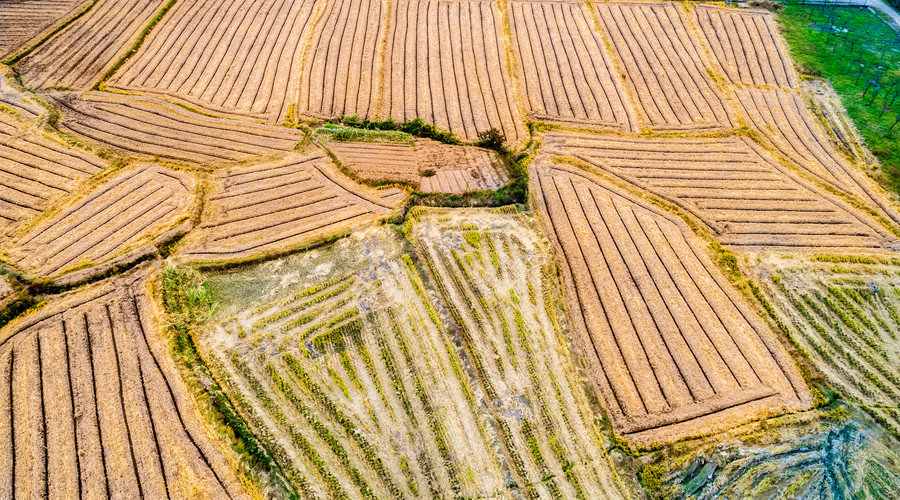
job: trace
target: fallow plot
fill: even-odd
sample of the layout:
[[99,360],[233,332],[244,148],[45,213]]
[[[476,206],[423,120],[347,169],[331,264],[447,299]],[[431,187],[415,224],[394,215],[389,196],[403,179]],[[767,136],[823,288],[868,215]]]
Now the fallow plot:
[[144,26],[164,4],[165,0],[101,0],[82,17],[52,37],[16,64],[19,75],[28,86],[34,88],[44,88],[61,87],[86,91],[128,50]]
[[549,233],[556,242],[566,285],[570,317],[617,432],[638,442],[665,442],[686,436],[709,433],[787,408],[798,408],[810,402],[810,395],[802,377],[774,335],[724,277],[681,220],[577,168],[552,164],[540,158],[532,175],[534,191]]
[[223,1],[193,0],[176,4],[149,36],[138,53],[127,63],[108,84],[112,88],[172,97],[213,112],[256,118],[270,122],[284,121],[290,105],[295,104],[298,91],[302,46],[315,10],[316,0],[227,0]]
[[146,281],[132,274],[92,289],[55,298],[50,305],[0,330],[0,495],[4,498],[245,498],[245,494],[225,458],[207,436],[197,419],[188,391],[168,355],[168,344],[159,333],[161,328]]
[[357,142],[332,142],[327,145],[345,166],[357,173],[362,178],[372,180],[400,181],[415,185],[418,191],[430,193],[462,194],[475,191],[499,189],[509,181],[508,172],[499,156],[493,151],[475,147],[449,145],[426,139],[420,139],[413,145]]
[[626,74],[626,78],[649,127],[655,131],[690,131],[726,129],[736,126],[736,122],[727,109],[724,98],[711,79],[698,44],[687,26],[680,7],[671,3],[635,3],[601,2],[595,6],[604,29]]
[[789,56],[779,33],[774,14],[764,11],[716,7],[711,5],[699,4],[692,9],[695,21],[720,67],[731,83],[749,85],[764,85],[786,87],[797,87],[798,79]]
[[779,164],[748,138],[735,137],[708,139],[641,139],[552,134],[545,141],[546,150],[557,155],[571,156],[676,203],[705,223],[713,232],[719,242],[733,246],[817,250],[880,249],[896,243],[896,238],[869,217],[796,175]]
[[179,222],[186,219],[193,204],[194,181],[189,174],[154,166],[138,166],[115,175],[99,188],[52,218],[39,224],[12,244],[10,250],[12,259],[25,270],[37,276],[58,276],[76,268],[89,268],[126,254],[143,255],[155,252],[160,239]]
[[590,11],[585,3],[565,1],[514,1],[509,4],[512,34],[512,45],[516,53],[519,82],[526,112],[533,119],[538,120],[589,125],[633,131],[637,129],[636,118],[607,48],[593,24]]
[[293,155],[279,162],[227,169],[216,174],[214,179],[215,187],[208,200],[203,222],[190,237],[183,254],[191,260],[239,260],[293,248],[335,235],[386,216],[395,210],[402,199],[403,192],[396,189],[374,191],[341,176],[334,168],[329,159],[319,152],[304,156]]
[[507,48],[503,33],[502,17],[494,1],[454,1],[398,0],[394,5],[385,53],[385,74],[380,117],[404,121],[420,118],[441,128],[452,132],[465,141],[478,141],[478,133],[494,128],[503,133],[508,141],[514,144],[527,136],[514,97],[514,91],[508,67]]
[[382,71],[381,45],[388,14],[385,0],[327,0],[323,17],[318,21],[302,71],[298,110],[300,114],[321,118],[348,115],[356,115],[361,118],[371,118],[375,115],[378,93],[378,79]]
[[873,207],[877,207],[895,222],[900,224],[900,216],[882,194],[872,187],[869,179],[836,150],[823,127],[808,109],[798,93],[775,90],[755,90],[736,90],[738,101],[749,120],[749,124],[762,134],[776,150],[796,163],[817,178],[846,192],[857,196]]
[[79,11],[78,7],[90,2],[92,0],[11,0],[3,3],[0,9],[0,59],[14,53],[33,39],[73,13]]
[[225,163],[286,154],[291,150],[304,135],[299,130],[203,116],[157,99],[135,96],[125,96],[99,92],[80,95],[73,93],[53,93],[48,96],[62,111],[61,125],[72,132],[110,148],[147,157],[163,158],[184,162],[206,164]]
[[31,130],[7,115],[0,113],[0,235],[10,234],[24,222],[38,216],[56,200],[71,192],[87,178],[103,170],[108,164],[103,160],[81,150],[66,146],[49,138],[36,130]]

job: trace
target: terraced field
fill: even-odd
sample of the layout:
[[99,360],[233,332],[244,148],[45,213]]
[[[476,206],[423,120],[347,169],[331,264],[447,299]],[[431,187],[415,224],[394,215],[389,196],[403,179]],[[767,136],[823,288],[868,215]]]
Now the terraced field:
[[383,0],[328,0],[322,18],[318,21],[302,71],[298,110],[300,114],[320,118],[355,114],[361,118],[371,118],[375,116],[379,87],[378,77],[382,72],[381,46],[388,15],[387,2]]
[[76,189],[83,181],[107,167],[106,162],[81,150],[65,146],[35,130],[29,130],[29,125],[0,112],[0,235],[10,235],[27,221],[36,217],[54,202]]
[[469,1],[398,0],[394,5],[384,58],[385,74],[380,117],[404,121],[418,117],[441,128],[452,132],[465,141],[477,141],[479,133],[495,128],[502,132],[511,144],[516,144],[527,136],[514,96],[514,89],[509,72],[506,43],[500,13],[495,3],[483,0]]
[[783,87],[793,88],[798,86],[798,78],[780,36],[774,15],[766,11],[738,10],[731,8],[721,8],[698,3],[697,8],[692,8],[694,19],[719,66],[730,82],[734,84]]
[[588,7],[581,2],[559,1],[514,1],[509,3],[513,47],[517,56],[517,68],[522,100],[529,118],[536,120],[637,131],[636,118],[611,56],[595,27]]
[[900,379],[897,374],[896,361],[900,348],[897,333],[900,329],[900,288],[896,285],[900,269],[896,259],[872,257],[814,257],[808,261],[793,262],[773,256],[757,269],[761,287],[797,343],[803,347],[805,353],[841,393],[858,403],[893,434],[900,437]]
[[727,109],[723,95],[716,87],[707,70],[705,59],[701,54],[702,49],[688,27],[682,7],[668,2],[652,3],[602,2],[595,5],[602,27],[612,43],[615,54],[623,68],[634,99],[648,122],[646,126],[654,131],[695,131],[729,129],[738,125]]
[[315,0],[270,0],[261,2],[192,0],[178,3],[146,40],[139,53],[124,66],[110,82],[110,88],[174,98],[215,113],[230,114],[260,119],[272,123],[284,121],[290,106],[296,103],[303,46],[317,5]]
[[150,498],[242,498],[246,497],[224,457],[213,445],[198,422],[184,386],[167,354],[168,349],[160,334],[155,303],[148,293],[145,271],[121,277],[91,289],[60,296],[39,311],[0,330],[0,496],[7,498],[145,497]]
[[[273,267],[210,275],[212,289],[223,290],[223,320],[199,341],[220,377],[255,427],[278,449],[276,455],[308,494],[370,498],[440,496],[449,492],[466,497],[516,494],[532,498],[555,497],[618,498],[622,496],[595,430],[595,425],[563,331],[564,321],[547,251],[529,225],[517,216],[484,211],[419,213],[411,231],[418,250],[411,257],[399,235],[383,228],[337,243],[335,248],[278,261]],[[434,274],[428,275],[415,260],[424,259]],[[436,275],[439,293],[431,292]]]
[[144,26],[164,4],[165,0],[99,0],[86,14],[39,46],[16,64],[17,71],[25,83],[31,88],[64,88],[78,90],[87,90],[97,83],[101,77],[130,47]]
[[78,12],[80,6],[86,4],[85,0],[12,0],[4,3],[3,7],[0,11],[0,59],[5,58],[21,48],[33,39],[65,18]]
[[202,223],[190,237],[183,254],[191,260],[237,260],[282,251],[340,234],[361,225],[387,216],[397,208],[405,193],[398,189],[370,190],[352,182],[336,172],[329,159],[319,152],[306,155],[295,154],[275,163],[264,163],[250,167],[236,167],[214,173],[214,188],[208,200]]
[[156,99],[96,92],[80,95],[73,93],[54,93],[47,95],[61,110],[63,128],[104,146],[134,155],[208,165],[234,162],[287,154],[304,135],[298,130],[209,117],[190,112],[177,106]]
[[156,246],[166,239],[166,232],[188,217],[194,201],[194,180],[189,174],[160,167],[143,165],[120,172],[90,194],[69,206],[53,217],[38,224],[23,236],[15,240],[9,250],[14,261],[25,270],[36,276],[56,276],[75,269],[91,267],[130,252],[131,258],[155,252]]
[[345,167],[349,168],[362,178],[375,181],[398,181],[414,185],[418,191],[429,193],[461,194],[484,190],[496,190],[507,184],[509,178],[507,170],[499,156],[494,151],[468,146],[453,146],[426,139],[419,139],[413,145],[359,142],[330,142],[328,146]]
[[735,247],[764,248],[786,251],[803,250],[840,250],[884,249],[896,244],[897,238],[866,215],[794,174],[776,162],[750,139],[738,137],[715,139],[634,139],[550,133],[545,140],[545,152],[568,157],[573,157],[680,206],[698,218],[712,230],[719,242]]
[[566,285],[570,317],[595,380],[618,432],[640,443],[674,440],[681,436],[702,434],[759,417],[767,412],[800,407],[809,402],[809,393],[795,366],[775,337],[725,279],[681,220],[579,169],[539,160],[532,175],[538,206],[546,218],[546,228],[556,243]]

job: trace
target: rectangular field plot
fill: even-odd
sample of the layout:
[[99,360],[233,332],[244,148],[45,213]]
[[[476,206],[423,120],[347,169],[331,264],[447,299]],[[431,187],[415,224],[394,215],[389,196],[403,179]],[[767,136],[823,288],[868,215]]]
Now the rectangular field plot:
[[610,38],[618,60],[625,70],[627,80],[650,129],[657,131],[695,131],[733,128],[737,123],[727,110],[724,97],[716,88],[708,73],[698,42],[690,32],[680,6],[670,3],[634,3],[600,2],[595,6],[605,33]]
[[455,1],[399,0],[394,3],[385,56],[385,74],[380,117],[403,121],[419,118],[455,134],[464,141],[477,141],[478,133],[494,128],[502,132],[509,143],[514,144],[527,137],[516,102],[507,61],[507,51],[500,13],[494,1]]
[[77,188],[84,180],[106,168],[107,162],[81,150],[66,146],[47,137],[38,132],[22,132],[22,124],[4,114],[0,114],[0,235],[11,233],[24,222],[38,216],[55,201]]
[[37,313],[30,314],[0,330],[0,498],[161,498],[182,499],[207,498],[246,498],[229,464],[197,420],[192,401],[171,358],[146,281],[133,273],[86,291],[56,297]]
[[551,164],[542,157],[532,171],[533,188],[549,234],[557,243],[566,286],[570,317],[613,422],[618,432],[638,442],[663,442],[685,436],[714,432],[754,419],[765,413],[804,406],[811,400],[803,379],[775,336],[727,281],[680,218],[675,217],[575,167]]
[[749,85],[793,87],[798,86],[798,78],[780,36],[774,14],[764,11],[716,7],[697,3],[696,8],[692,7],[694,18],[714,57],[731,83]]
[[77,12],[79,7],[91,1],[89,0],[7,0],[0,7],[0,59],[13,54],[33,39],[67,17]]
[[679,205],[705,223],[720,243],[732,246],[814,250],[882,249],[896,243],[897,239],[868,216],[783,167],[748,138],[682,139],[639,139],[577,135],[550,134],[545,141],[545,150],[552,154],[573,157]]
[[313,33],[308,55],[303,63],[298,110],[299,114],[322,118],[350,115],[366,118],[374,118],[378,94],[378,79],[382,71],[381,45],[388,16],[386,0],[327,0],[324,12]]
[[132,44],[144,26],[164,4],[164,0],[100,0],[88,13],[52,37],[16,64],[16,68],[23,81],[31,88],[63,87],[76,90],[87,90],[99,80],[101,76]]
[[302,46],[315,10],[316,0],[271,0],[259,1],[237,0],[189,0],[179,1],[151,33],[138,52],[108,84],[111,88],[172,97],[213,112],[260,119],[271,123],[283,121],[290,105],[295,103],[298,91]]
[[623,498],[607,456],[565,331],[560,328],[563,312],[547,246],[530,225],[515,214],[492,213],[486,210],[448,211],[419,211],[412,234],[418,250],[410,256],[397,233],[383,227],[318,250],[231,272],[207,275],[213,289],[223,290],[221,318],[199,344],[223,387],[241,394],[241,408],[260,436],[270,437],[276,459],[287,470],[302,473],[318,498],[514,497],[537,498]]
[[226,260],[243,259],[293,248],[335,235],[390,214],[402,200],[402,191],[395,189],[377,191],[353,182],[336,172],[330,160],[319,152],[304,156],[296,154],[275,163],[265,163],[249,167],[237,167],[218,172],[214,176],[214,188],[207,202],[202,224],[190,235],[183,254],[192,260]]
[[156,248],[150,245],[152,240],[175,226],[177,221],[186,219],[194,202],[194,181],[189,174],[154,166],[140,166],[118,173],[89,195],[63,210],[53,218],[36,226],[11,245],[10,255],[21,267],[37,276],[55,276],[75,267],[83,268],[104,262],[128,251],[143,248],[146,253],[156,252]]
[[227,163],[286,154],[303,138],[303,132],[293,129],[203,116],[157,99],[97,92],[81,95],[70,93],[54,93],[47,95],[59,108],[62,114],[61,125],[73,133],[110,148],[139,156],[163,158],[182,162],[206,164]]
[[514,1],[509,4],[512,34],[512,45],[517,57],[517,66],[522,97],[527,115],[536,120],[579,124],[636,131],[637,125],[632,107],[606,47],[595,27],[588,7],[581,2],[559,1]]

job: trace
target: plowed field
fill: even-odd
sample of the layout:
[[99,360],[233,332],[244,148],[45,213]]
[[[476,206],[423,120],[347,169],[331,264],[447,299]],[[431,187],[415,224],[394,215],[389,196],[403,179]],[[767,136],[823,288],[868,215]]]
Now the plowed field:
[[63,19],[77,11],[79,7],[91,0],[12,0],[5,3],[0,10],[0,59],[13,53],[31,40]]
[[191,0],[178,3],[146,40],[139,53],[128,62],[110,83],[109,87],[175,98],[216,113],[238,114],[271,122],[283,121],[290,105],[295,103],[298,90],[302,44],[314,15],[315,0],[271,0],[263,1],[231,0],[227,1]]
[[224,457],[209,440],[196,419],[192,403],[168,355],[167,345],[161,337],[153,300],[149,297],[146,282],[133,273],[87,291],[60,296],[39,312],[0,330],[0,495],[4,498],[244,498],[244,494]]
[[798,407],[809,402],[809,394],[799,372],[770,329],[755,315],[699,246],[688,228],[676,218],[576,168],[550,165],[542,160],[534,169],[533,180],[538,206],[545,215],[547,228],[557,244],[566,285],[571,321],[582,342],[582,352],[590,362],[593,380],[598,384],[617,431],[639,442],[659,442],[712,431],[755,418],[766,412]]

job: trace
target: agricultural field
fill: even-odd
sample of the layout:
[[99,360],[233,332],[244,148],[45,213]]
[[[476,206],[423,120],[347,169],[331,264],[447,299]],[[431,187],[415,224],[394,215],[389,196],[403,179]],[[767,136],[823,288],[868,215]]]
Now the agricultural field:
[[14,51],[26,44],[40,34],[65,18],[76,13],[79,7],[85,4],[85,0],[20,0],[6,3],[0,11],[0,59],[6,58]]
[[88,90],[99,82],[104,75],[136,40],[145,24],[164,6],[166,0],[99,0],[93,4],[87,12],[16,62],[15,69],[22,79],[30,88],[62,88],[76,90]]
[[617,431],[632,440],[645,443],[662,442],[707,432],[788,408],[798,409],[809,403],[809,392],[797,369],[771,330],[754,314],[699,245],[695,237],[680,219],[585,171],[541,159],[532,172],[533,189],[548,232],[554,237],[566,285],[570,319]]
[[425,193],[462,194],[478,191],[495,190],[505,186],[509,180],[507,169],[500,158],[494,151],[468,146],[453,146],[427,139],[418,139],[413,144],[373,142],[329,142],[327,146],[336,156],[343,166],[349,169],[362,179],[373,181],[390,181],[413,185],[417,191]]
[[24,94],[20,92],[9,83],[5,74],[4,67],[0,65],[0,111],[19,119],[27,121],[38,117],[44,114],[46,110],[35,103]]
[[758,247],[791,251],[798,249],[831,250],[884,250],[897,246],[897,237],[868,216],[780,165],[750,139],[738,137],[709,139],[637,139],[551,133],[545,136],[544,152],[575,159],[678,205],[704,223],[721,243],[737,248]]
[[305,38],[317,5],[314,0],[249,2],[236,0],[221,2],[194,0],[178,3],[142,45],[141,51],[126,64],[109,83],[110,88],[174,98],[217,114],[231,114],[275,123],[285,121],[289,107],[296,101],[299,82],[299,65]]
[[59,296],[37,312],[0,330],[0,490],[3,498],[48,497],[246,498],[224,455],[217,450],[191,408],[190,397],[173,366],[160,333],[159,311],[148,289],[148,266],[94,288]]
[[612,59],[599,33],[593,25],[588,7],[580,2],[538,1],[512,1],[509,5],[514,48],[518,59],[518,76],[526,112],[530,118],[539,121],[557,122],[631,131],[637,128],[636,118]]
[[510,489],[528,497],[616,498],[622,496],[596,430],[567,338],[561,334],[565,321],[547,247],[527,219],[514,213],[433,210],[418,212],[410,228],[413,246],[389,228],[365,231],[324,249],[239,271],[209,275],[211,290],[220,290],[223,300],[216,324],[198,340],[222,379],[260,434],[280,444],[277,456],[304,489],[321,496],[373,498],[439,496],[445,491],[464,496],[492,496]]
[[264,163],[248,167],[234,167],[217,172],[212,180],[214,187],[205,203],[206,207],[202,222],[186,243],[183,255],[193,260],[240,260],[285,250],[344,233],[353,228],[387,216],[395,210],[405,193],[398,189],[369,190],[345,178],[335,170],[326,156],[317,152],[305,155],[296,154],[274,163]]

